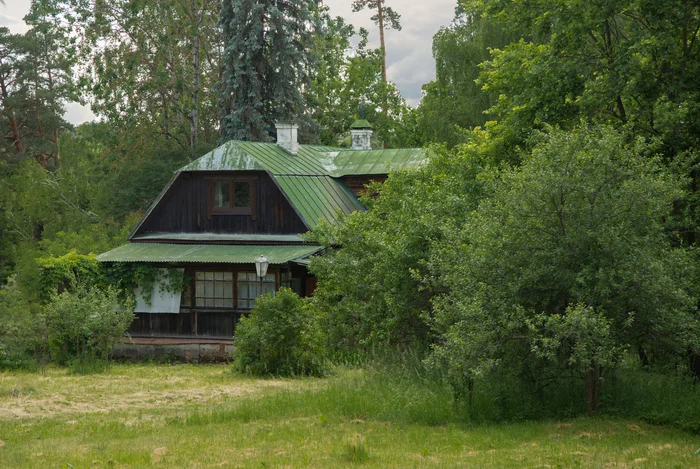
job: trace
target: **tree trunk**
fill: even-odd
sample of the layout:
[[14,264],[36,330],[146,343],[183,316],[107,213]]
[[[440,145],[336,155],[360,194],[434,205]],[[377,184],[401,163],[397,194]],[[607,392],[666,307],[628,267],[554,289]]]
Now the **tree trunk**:
[[[378,18],[380,37],[380,43],[382,58],[382,79],[385,86],[384,93],[382,99],[382,113],[386,119],[388,113],[387,106],[386,88],[387,82],[386,57],[386,52],[384,34],[384,22],[382,0],[377,0]],[[388,144],[385,139],[383,147],[388,149]]]
[[384,83],[387,84],[386,58],[386,54],[384,32],[384,24],[383,11],[382,0],[377,0],[378,17],[380,40],[380,45],[382,53],[382,78]]
[[[7,117],[10,125],[12,136],[11,136],[13,144],[18,154],[22,154],[24,149],[21,141],[21,137],[19,131],[19,127],[15,118],[13,110],[10,108],[6,108],[5,111]],[[7,90],[6,83],[3,76],[0,80],[0,90],[3,100],[3,104],[6,103],[9,97]]]
[[199,70],[200,66],[199,61],[199,19],[196,11],[197,9],[197,0],[192,0],[192,15],[196,20],[194,25],[195,29],[193,35],[193,88],[192,95],[193,105],[191,123],[191,148],[190,161],[194,161],[196,158],[196,154],[198,142],[198,112]]
[[601,371],[599,366],[596,366],[585,373],[585,393],[586,409],[589,416],[597,413],[599,409],[600,399]]

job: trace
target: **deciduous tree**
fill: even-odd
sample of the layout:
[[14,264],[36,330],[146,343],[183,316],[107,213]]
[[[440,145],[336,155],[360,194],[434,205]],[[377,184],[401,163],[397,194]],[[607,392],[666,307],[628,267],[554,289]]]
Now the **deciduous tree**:
[[613,366],[622,350],[636,351],[657,362],[684,353],[689,345],[697,343],[698,323],[694,315],[696,288],[692,285],[693,267],[686,251],[674,248],[663,226],[675,203],[682,195],[682,181],[665,169],[655,147],[607,127],[584,127],[568,132],[551,130],[538,136],[536,146],[519,167],[494,173],[494,197],[484,201],[461,229],[453,233],[431,261],[433,275],[440,276],[447,293],[436,301],[436,328],[443,335],[434,353],[452,369],[452,376],[472,376],[503,368],[536,386],[562,379],[572,369],[587,377],[588,411],[596,411],[601,368]]

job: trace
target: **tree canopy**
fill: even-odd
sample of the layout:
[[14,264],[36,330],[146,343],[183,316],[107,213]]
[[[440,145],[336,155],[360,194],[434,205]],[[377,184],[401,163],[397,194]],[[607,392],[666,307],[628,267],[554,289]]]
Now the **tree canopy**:
[[275,122],[298,120],[304,112],[303,89],[309,86],[309,71],[315,58],[311,50],[317,21],[316,2],[312,0],[252,0],[242,1],[226,0],[222,3],[220,21],[223,32],[224,42],[222,91],[223,97],[221,143],[231,139],[268,142]]

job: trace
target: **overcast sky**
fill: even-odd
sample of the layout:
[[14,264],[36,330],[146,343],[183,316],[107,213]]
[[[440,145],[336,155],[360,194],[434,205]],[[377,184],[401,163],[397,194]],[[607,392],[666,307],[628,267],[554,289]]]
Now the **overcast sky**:
[[[413,106],[417,105],[421,96],[421,86],[434,78],[434,62],[432,58],[432,37],[441,27],[450,23],[454,15],[457,0],[388,0],[388,5],[401,15],[402,31],[388,30],[385,35],[387,51],[388,79],[397,85],[405,99]],[[370,31],[370,47],[379,47],[378,29],[369,18],[373,15],[367,10],[354,14],[351,9],[352,0],[323,0],[334,16],[342,16],[357,27],[364,27]],[[28,12],[31,0],[5,0],[6,6],[0,5],[0,26],[6,26],[14,33],[24,33],[27,28],[22,19]],[[76,124],[95,118],[90,110],[75,103],[68,103],[66,117],[69,122]]]

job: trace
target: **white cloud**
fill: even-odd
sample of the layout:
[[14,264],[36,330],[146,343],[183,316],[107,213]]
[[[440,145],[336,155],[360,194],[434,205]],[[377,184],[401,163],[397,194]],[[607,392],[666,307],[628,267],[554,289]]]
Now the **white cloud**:
[[92,112],[89,107],[80,104],[76,102],[70,102],[65,105],[66,113],[65,111],[64,118],[70,123],[76,125],[86,122],[95,120],[96,116]]
[[31,0],[5,0],[5,6],[0,5],[0,26],[8,27],[11,33],[20,34],[26,32],[28,28],[22,19],[29,11]]

